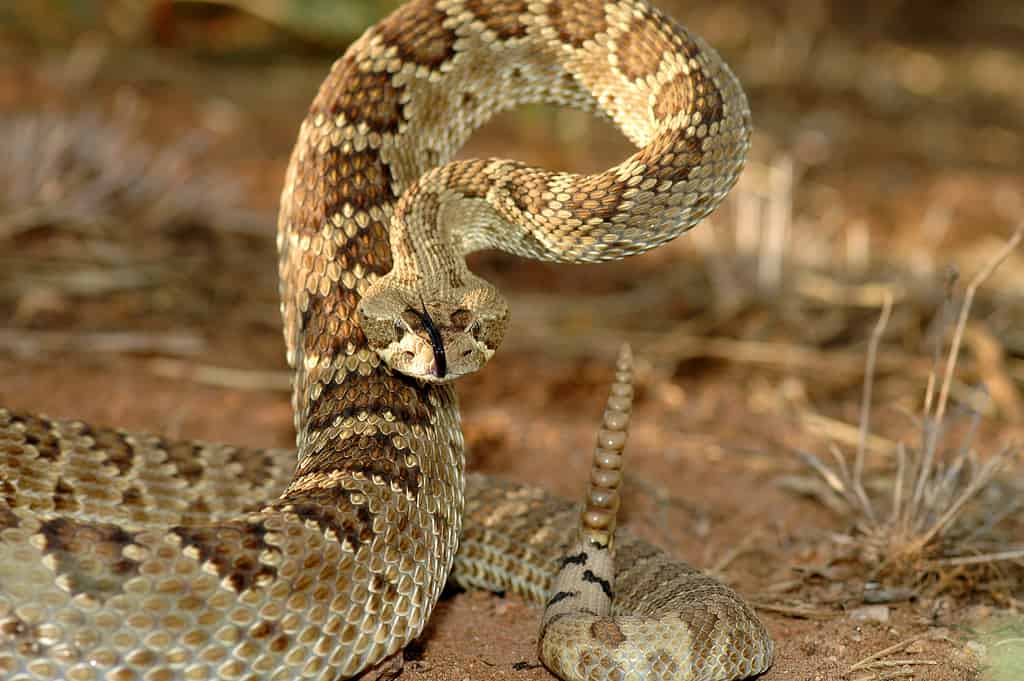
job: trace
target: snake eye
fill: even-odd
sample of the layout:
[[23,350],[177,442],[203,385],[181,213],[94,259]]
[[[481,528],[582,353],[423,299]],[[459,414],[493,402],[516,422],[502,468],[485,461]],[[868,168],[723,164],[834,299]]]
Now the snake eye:
[[453,312],[450,316],[451,323],[456,329],[465,330],[469,328],[474,316],[468,309],[460,308]]
[[401,341],[404,336],[405,332],[405,328],[400,320],[396,319],[394,322],[394,325],[396,341]]

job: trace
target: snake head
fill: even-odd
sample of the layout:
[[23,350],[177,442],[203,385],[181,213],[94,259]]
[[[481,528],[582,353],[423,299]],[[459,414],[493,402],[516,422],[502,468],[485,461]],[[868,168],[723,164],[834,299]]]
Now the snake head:
[[473,276],[468,285],[440,288],[408,289],[395,285],[387,286],[384,279],[378,281],[366,292],[359,305],[360,324],[370,346],[392,370],[427,382],[445,383],[478,370],[491,358],[503,338],[509,315],[507,303],[494,286]]

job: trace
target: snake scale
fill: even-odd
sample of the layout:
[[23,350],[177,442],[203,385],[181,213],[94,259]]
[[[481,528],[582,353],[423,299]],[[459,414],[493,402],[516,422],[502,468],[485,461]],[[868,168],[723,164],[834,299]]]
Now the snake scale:
[[[612,532],[630,395],[628,356],[621,359],[598,442],[585,510],[529,487],[464,473],[463,442],[452,379],[480,368],[494,352],[508,323],[508,308],[498,291],[466,269],[464,254],[493,247],[531,258],[572,262],[611,260],[642,252],[675,237],[712,211],[736,180],[750,143],[749,109],[736,78],[710,47],[641,0],[413,0],[370,29],[335,63],[304,119],[286,177],[279,222],[280,284],[287,356],[293,369],[297,453],[182,441],[0,410],[0,674],[4,680],[151,681],[222,679],[337,679],[385,672],[422,629],[448,577],[465,586],[516,593],[547,608],[539,648],[544,664],[566,679],[732,679],[762,672],[771,662],[772,644],[756,615],[731,590],[625,531]],[[606,172],[590,175],[550,172],[503,160],[449,160],[470,133],[496,112],[528,101],[567,105],[609,117],[640,150]]]

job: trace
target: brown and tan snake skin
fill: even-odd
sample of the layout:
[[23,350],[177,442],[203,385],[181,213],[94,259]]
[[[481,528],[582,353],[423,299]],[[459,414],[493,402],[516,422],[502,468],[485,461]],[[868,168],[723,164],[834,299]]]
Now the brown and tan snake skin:
[[[343,679],[379,665],[419,635],[449,574],[464,586],[511,592],[549,606],[539,647],[544,664],[566,679],[724,680],[756,674],[770,665],[773,645],[753,612],[730,589],[623,531],[612,534],[630,390],[626,355],[605,416],[582,523],[579,507],[532,488],[465,473],[457,399],[449,381],[484,364],[502,339],[509,312],[499,293],[465,268],[464,253],[489,246],[534,258],[574,262],[616,259],[647,250],[677,236],[712,211],[736,180],[749,144],[749,110],[736,78],[710,48],[641,0],[414,0],[372,28],[333,66],[302,125],[284,186],[279,226],[281,296],[289,363],[296,369],[293,396],[298,453],[176,441],[0,410],[0,677],[5,680],[150,681],[221,679]],[[609,116],[641,150],[619,165],[595,176],[552,173],[508,161],[448,161],[471,132],[496,112],[528,101],[579,107]]]

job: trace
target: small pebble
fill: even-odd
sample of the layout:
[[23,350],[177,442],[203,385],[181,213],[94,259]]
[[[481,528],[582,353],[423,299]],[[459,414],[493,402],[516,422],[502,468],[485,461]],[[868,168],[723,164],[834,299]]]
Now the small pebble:
[[853,620],[862,622],[871,621],[882,623],[888,622],[890,611],[889,607],[884,605],[869,605],[857,608],[851,611],[850,616]]

